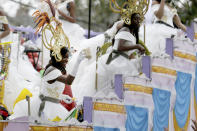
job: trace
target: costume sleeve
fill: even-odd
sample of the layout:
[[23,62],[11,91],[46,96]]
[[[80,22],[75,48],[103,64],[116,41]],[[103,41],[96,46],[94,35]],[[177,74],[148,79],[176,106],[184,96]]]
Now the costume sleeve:
[[121,31],[115,36],[115,40],[120,39],[121,39],[135,43],[136,41],[136,39],[130,32],[126,31]]
[[51,69],[52,67],[51,67],[46,70],[46,76],[45,74],[44,78],[46,81],[55,79],[56,78],[62,75],[61,73],[62,72],[57,69],[55,69],[49,72],[48,74],[47,71]]
[[123,21],[118,21],[116,22],[115,22],[113,26],[105,32],[106,34],[112,38],[114,38],[114,37],[118,30],[117,29],[117,25],[123,23]]
[[113,48],[115,50],[119,49],[118,48],[119,41],[120,39],[132,42],[134,44],[136,44],[136,39],[135,38],[130,32],[126,31],[120,31],[117,35],[116,33],[115,40]]
[[157,4],[153,5],[151,9],[153,13],[154,13],[159,10],[159,8],[160,4]]

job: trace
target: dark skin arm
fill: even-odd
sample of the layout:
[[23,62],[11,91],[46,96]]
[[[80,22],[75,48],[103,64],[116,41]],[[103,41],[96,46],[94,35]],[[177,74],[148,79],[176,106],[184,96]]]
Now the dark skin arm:
[[[145,49],[140,45],[139,44],[128,46],[127,46],[123,44],[127,41],[121,39],[119,42],[118,51],[128,51],[132,50],[137,49],[142,53],[140,54],[144,54],[145,53]],[[132,54],[130,54],[129,58],[132,59],[134,59],[136,57]]]
[[72,23],[75,23],[76,21],[75,10],[75,6],[74,2],[70,2],[70,6],[69,13],[70,11],[70,16],[66,15],[66,14],[59,10],[58,11],[61,16],[66,20]]
[[126,46],[124,43],[127,41],[122,39],[119,41],[118,51],[128,51],[132,50],[137,49],[141,52],[145,50],[144,49],[141,45],[137,44],[136,45]]
[[180,20],[179,16],[175,15],[173,19],[174,22],[177,26],[178,27],[184,31],[185,33],[186,31],[186,26],[182,24],[181,20]]
[[[157,10],[159,11],[154,12],[155,16],[160,19],[163,17],[164,12],[165,0],[161,0],[159,9]],[[158,1],[157,3],[159,4]],[[156,4],[155,2],[154,4]]]
[[[1,34],[0,35],[0,40],[4,38],[9,35],[10,31],[8,24],[3,24],[3,28],[6,30]],[[0,12],[0,16],[5,16],[3,12],[1,10]]]
[[55,9],[50,0],[43,0],[47,3],[48,3],[49,6],[53,15],[54,18],[55,16]]
[[47,81],[49,82],[47,83],[52,84],[56,81],[58,81],[68,85],[71,85],[75,77],[74,77],[70,75],[62,75],[58,77],[55,79]]
[[[142,53],[140,54],[144,54],[145,51],[144,47],[143,47],[139,44],[133,45],[127,46],[129,45],[125,45],[126,40],[120,39],[118,45],[118,49],[116,50],[121,51],[128,51],[132,50],[137,49]],[[120,31],[126,31],[130,32],[131,31],[127,28],[123,27]],[[131,53],[130,58],[132,59],[134,57]]]

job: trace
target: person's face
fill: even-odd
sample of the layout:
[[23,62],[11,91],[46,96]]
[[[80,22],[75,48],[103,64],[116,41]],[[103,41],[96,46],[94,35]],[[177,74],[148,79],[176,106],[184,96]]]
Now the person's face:
[[139,27],[140,27],[140,23],[141,19],[139,14],[135,14],[132,19],[131,22],[131,24],[136,26]]
[[61,61],[61,63],[65,68],[66,66],[66,65],[68,62],[69,57],[69,53],[67,52],[66,54],[61,57],[63,57]]

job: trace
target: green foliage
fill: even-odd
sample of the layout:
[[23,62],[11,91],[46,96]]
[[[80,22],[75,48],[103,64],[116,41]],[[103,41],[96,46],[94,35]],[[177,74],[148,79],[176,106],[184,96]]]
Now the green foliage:
[[182,22],[185,24],[189,25],[194,18],[197,18],[197,0],[189,0],[184,2],[184,3],[179,0],[173,0],[175,1],[174,4],[177,9],[177,10]]
[[[119,14],[116,14],[111,11],[109,7],[109,1],[107,0],[92,0],[92,7],[91,24],[92,22],[91,29],[93,29],[95,31],[100,31],[100,32],[104,31],[109,28],[109,26],[115,22],[119,17]],[[83,20],[83,27],[87,28],[88,24],[88,13],[89,0],[86,0],[87,8],[82,9],[77,8],[77,11],[76,11],[78,19]],[[75,0],[76,6],[76,7],[80,7],[81,3],[81,0]]]

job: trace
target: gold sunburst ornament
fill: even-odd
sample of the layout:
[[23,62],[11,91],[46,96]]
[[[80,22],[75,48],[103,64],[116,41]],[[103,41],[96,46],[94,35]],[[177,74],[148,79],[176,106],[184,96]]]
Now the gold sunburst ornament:
[[42,31],[42,42],[45,47],[50,50],[52,50],[52,56],[54,56],[57,62],[60,62],[62,59],[61,50],[63,47],[67,47],[70,48],[70,43],[68,38],[65,34],[62,28],[62,24],[54,17],[49,18],[48,14],[46,12],[42,13],[39,11],[37,11],[33,14],[36,25],[36,33],[40,31]]
[[150,0],[129,0],[123,3],[122,6],[119,6],[117,2],[115,1],[117,0],[110,0],[110,7],[113,12],[121,14],[121,18],[122,18],[125,24],[130,25],[132,20],[131,19],[131,15],[135,13],[138,13],[139,14],[141,18],[141,23],[144,19],[144,16],[148,10]]

